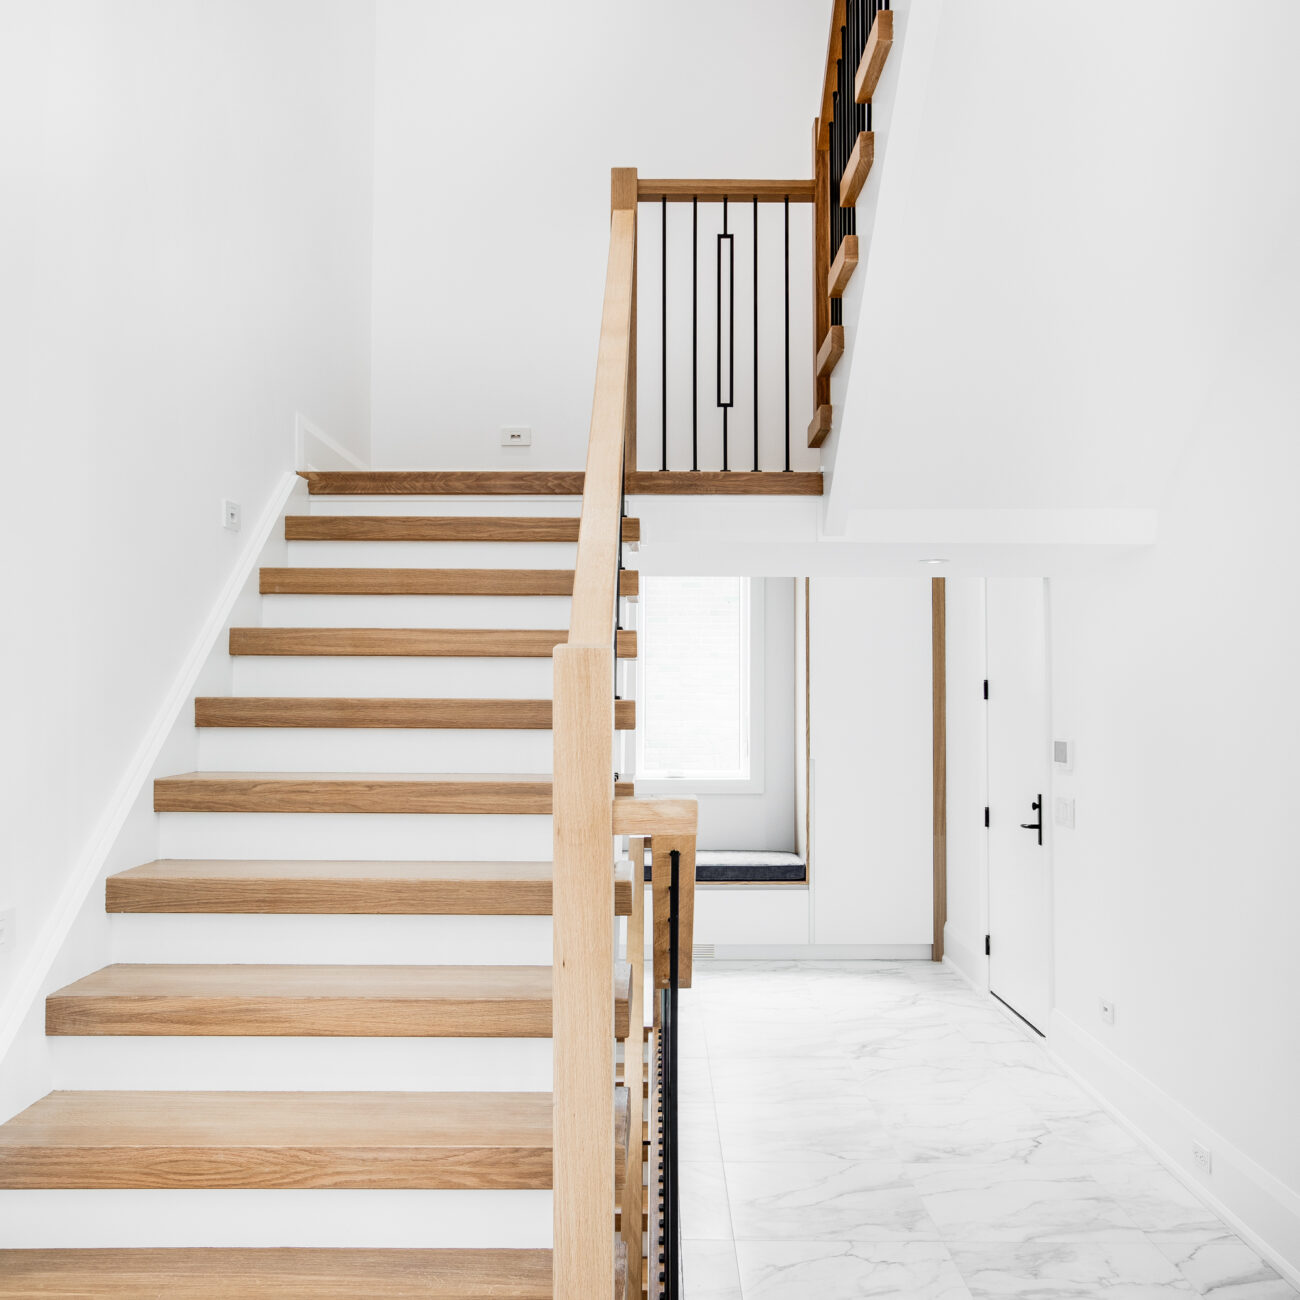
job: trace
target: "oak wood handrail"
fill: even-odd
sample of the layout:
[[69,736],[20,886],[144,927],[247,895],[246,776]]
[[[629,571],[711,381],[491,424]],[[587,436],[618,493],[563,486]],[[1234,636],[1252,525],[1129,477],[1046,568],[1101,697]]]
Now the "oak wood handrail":
[[717,201],[724,198],[737,202],[782,202],[788,198],[791,203],[812,203],[814,199],[814,183],[812,179],[646,179],[637,181],[638,198],[643,201],[689,202],[694,199],[702,201]]

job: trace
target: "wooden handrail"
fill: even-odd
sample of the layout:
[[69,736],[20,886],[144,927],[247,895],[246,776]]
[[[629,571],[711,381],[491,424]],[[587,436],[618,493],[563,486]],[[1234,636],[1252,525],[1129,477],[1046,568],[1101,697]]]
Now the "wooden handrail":
[[608,645],[613,634],[619,557],[624,438],[629,404],[635,247],[635,209],[617,209],[612,213],[606,284],[578,542],[569,633],[569,645]]
[[814,199],[813,181],[809,179],[639,179],[637,185],[638,198],[643,201],[689,202],[694,199],[702,201],[718,201],[724,198],[736,202],[749,202],[756,198],[761,202],[782,202],[787,198],[793,203],[811,203]]

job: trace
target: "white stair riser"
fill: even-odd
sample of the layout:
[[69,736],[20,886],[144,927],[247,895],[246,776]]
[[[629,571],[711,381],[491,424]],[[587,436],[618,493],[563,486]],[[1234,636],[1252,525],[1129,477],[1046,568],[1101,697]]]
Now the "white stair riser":
[[576,543],[521,542],[429,542],[407,541],[295,541],[288,543],[288,565],[309,567],[425,568],[539,569],[573,569],[576,556]]
[[465,698],[551,698],[553,691],[553,666],[551,658],[284,656],[234,656],[233,695],[275,696]]
[[549,1191],[192,1190],[146,1189],[140,1190],[0,1190],[0,1248],[229,1247],[547,1248],[551,1245],[552,1197]]
[[427,965],[522,964],[549,965],[552,959],[552,921],[548,916],[425,916],[177,914],[114,914],[111,918],[113,960],[120,962],[163,963],[266,963]]
[[199,769],[227,771],[408,772],[459,772],[512,773],[521,771],[550,772],[552,765],[553,740],[550,730],[481,730],[257,728],[201,728],[199,736]]
[[552,857],[552,828],[550,816],[383,814],[203,813],[165,813],[160,815],[159,856],[177,858],[546,861]]
[[55,1088],[72,1090],[323,1091],[549,1091],[552,1086],[552,1039],[474,1039],[390,1038],[58,1036],[48,1039]]
[[569,596],[527,596],[317,595],[275,594],[262,597],[262,624],[267,627],[476,628],[524,628],[567,629],[569,622]]
[[439,517],[578,517],[581,511],[581,497],[544,495],[515,497],[487,495],[425,496],[384,495],[345,497],[315,496],[309,498],[309,511],[295,509],[294,513],[309,513],[313,515],[373,515]]

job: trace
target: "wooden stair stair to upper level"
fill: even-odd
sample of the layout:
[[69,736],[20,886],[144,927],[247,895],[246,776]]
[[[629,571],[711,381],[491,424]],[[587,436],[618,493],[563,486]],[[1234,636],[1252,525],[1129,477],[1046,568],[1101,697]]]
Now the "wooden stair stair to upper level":
[[[260,570],[260,594],[480,596],[571,596],[574,571],[546,569],[491,569],[383,568],[267,567]],[[639,590],[638,571],[624,568],[619,575],[619,593],[626,598],[637,597]]]
[[[552,1181],[552,1098],[550,1093],[238,1092],[93,1091],[51,1093],[0,1127],[0,1189],[104,1188],[425,1189],[549,1189]],[[628,1090],[616,1089],[616,1169],[624,1168],[629,1128]]]
[[[586,478],[583,471],[441,471],[389,470],[385,471],[300,471],[312,495],[560,495],[579,496]],[[627,495],[822,495],[823,488],[821,472],[763,471],[639,471],[625,475]]]
[[[293,697],[199,697],[195,702],[195,724],[199,727],[249,728],[386,728],[549,730],[552,725],[552,702],[548,699],[504,699],[460,698],[434,699],[357,697],[345,698]],[[622,730],[635,730],[635,700],[620,700],[615,703],[615,728]]]
[[[198,860],[163,859],[110,876],[105,886],[108,913],[364,914],[395,915],[550,915],[552,910],[552,867],[550,862],[506,862]],[[620,917],[631,914],[632,866],[625,862],[615,872],[615,911]]]
[[[285,538],[290,541],[407,541],[548,542],[571,543],[578,541],[579,517],[478,516],[314,515],[293,515],[285,518]],[[637,542],[640,538],[640,520],[625,517],[620,528],[623,542]]]
[[[231,655],[459,657],[520,658],[550,658],[555,646],[567,643],[567,630],[436,628],[432,629],[232,627],[229,645]],[[634,631],[620,631],[617,635],[617,653],[620,658],[637,658],[637,639]]]
[[[377,774],[250,772],[196,772],[155,780],[154,809],[158,812],[296,813],[401,813],[551,815],[552,780],[542,775],[384,773]],[[615,795],[632,795],[632,782],[618,782]]]
[[[47,1035],[430,1037],[550,1038],[552,1031],[552,969],[548,966],[402,966],[391,965],[113,964],[50,994],[45,1002]],[[617,1038],[627,1038],[631,967],[621,963],[614,977],[614,1025]]]

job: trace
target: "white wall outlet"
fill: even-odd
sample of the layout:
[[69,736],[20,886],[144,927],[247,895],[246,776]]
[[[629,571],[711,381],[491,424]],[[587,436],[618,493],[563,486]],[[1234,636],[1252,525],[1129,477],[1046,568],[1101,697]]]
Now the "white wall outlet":
[[1209,1148],[1198,1142],[1192,1142],[1192,1157],[1194,1165],[1199,1172],[1208,1176],[1212,1174],[1213,1170],[1212,1154]]
[[1056,825],[1066,828],[1073,829],[1075,825],[1075,799],[1058,795],[1055,799],[1054,807],[1055,811],[1054,818]]
[[1114,1002],[1104,998],[1099,1000],[1099,1013],[1102,1020],[1105,1024],[1113,1026],[1115,1022],[1115,1006]]
[[225,529],[235,532],[240,531],[241,521],[241,508],[238,502],[226,499],[222,501],[222,524]]
[[12,906],[0,908],[0,954],[13,947],[13,934],[16,909]]
[[532,427],[501,427],[501,446],[532,446]]
[[1072,772],[1074,767],[1075,751],[1074,741],[1054,739],[1052,743],[1053,751],[1053,763],[1058,771],[1067,772]]

